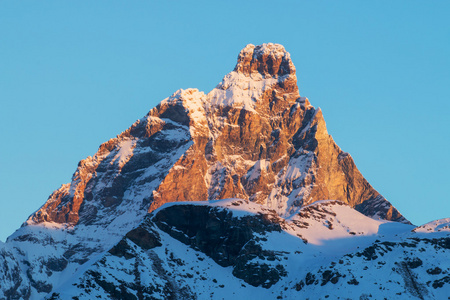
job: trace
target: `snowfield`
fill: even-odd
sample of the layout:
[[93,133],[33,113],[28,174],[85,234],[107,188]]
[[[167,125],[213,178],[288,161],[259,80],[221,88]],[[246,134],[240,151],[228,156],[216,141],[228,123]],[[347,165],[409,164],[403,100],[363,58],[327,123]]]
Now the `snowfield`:
[[[107,253],[76,279],[68,282],[52,293],[56,299],[67,299],[75,296],[84,299],[100,298],[104,300],[113,296],[160,299],[171,297],[179,299],[244,299],[248,298],[271,299],[389,299],[393,295],[398,299],[446,299],[449,291],[450,262],[447,258],[450,246],[450,236],[441,232],[416,232],[415,226],[393,222],[372,220],[339,201],[319,201],[305,207],[289,219],[282,219],[272,210],[254,203],[235,198],[222,200],[187,203],[169,203],[153,212],[141,226],[160,241],[152,247],[144,247],[139,237],[125,238],[121,247]],[[235,228],[250,226],[253,234],[240,250],[234,262],[227,265],[221,260],[230,258],[230,249],[219,242],[211,253],[201,247],[201,241],[204,230],[208,231],[208,224],[216,219]],[[203,218],[196,209],[205,209],[207,217],[204,228],[199,227],[190,232],[179,226]],[[162,216],[174,209],[191,212],[193,216],[179,222]],[[265,225],[252,227],[252,219],[262,217]],[[252,276],[266,279],[262,282],[252,282]],[[232,236],[224,235],[221,239],[224,244]]]

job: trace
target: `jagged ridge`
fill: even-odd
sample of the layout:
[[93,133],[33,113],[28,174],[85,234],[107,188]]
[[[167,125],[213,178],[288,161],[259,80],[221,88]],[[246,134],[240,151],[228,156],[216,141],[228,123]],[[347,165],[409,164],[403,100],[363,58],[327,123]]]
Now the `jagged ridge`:
[[[164,146],[158,140],[158,135],[182,137],[185,142],[190,141],[189,148],[179,152],[177,162],[172,166],[166,165],[168,173],[155,188],[155,192],[147,194],[150,211],[167,202],[211,200],[234,197],[249,199],[276,209],[280,215],[288,214],[297,208],[317,200],[334,199],[344,201],[369,216],[406,222],[396,209],[372,188],[358,171],[351,157],[340,149],[328,135],[321,111],[312,107],[306,98],[300,97],[296,83],[295,69],[289,55],[280,44],[264,44],[260,46],[247,45],[240,53],[236,67],[213,91],[206,95],[196,90],[180,90],[164,101],[120,136],[101,146],[99,152],[93,157],[81,162],[70,186],[64,186],[30,219],[35,222],[50,221],[76,224],[79,219],[79,211],[94,197],[101,198],[102,203],[95,206],[114,207],[121,203],[122,195],[134,178],[125,178],[124,171],[129,170],[135,172],[137,168],[152,168],[158,161],[153,149]],[[105,161],[111,164],[122,151],[128,153],[128,157],[122,159],[119,164],[108,167],[110,176],[101,176],[102,165]],[[136,163],[133,154],[148,146],[149,140],[156,140],[150,153],[146,152],[146,158]],[[173,147],[180,147],[182,142],[177,140]],[[142,178],[140,185],[152,180]]]

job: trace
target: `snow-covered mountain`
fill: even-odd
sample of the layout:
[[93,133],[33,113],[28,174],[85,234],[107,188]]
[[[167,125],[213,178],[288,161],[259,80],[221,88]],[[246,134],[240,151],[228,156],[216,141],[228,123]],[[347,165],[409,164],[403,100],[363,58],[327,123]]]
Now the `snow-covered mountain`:
[[450,278],[450,262],[448,258],[450,239],[448,233],[420,233],[412,231],[414,226],[400,223],[368,218],[341,201],[319,201],[304,207],[295,215],[287,219],[281,218],[275,211],[258,204],[240,199],[228,199],[206,202],[187,202],[166,204],[146,217],[141,225],[128,233],[124,238],[88,268],[77,274],[76,279],[56,289],[52,295],[53,299],[90,299],[94,298],[139,299],[245,299],[324,299],[330,297],[334,299],[412,299],[444,299],[448,297]]
[[443,299],[450,294],[450,263],[446,257],[450,246],[449,219],[444,219],[416,228],[367,182],[357,169],[350,155],[339,148],[327,132],[321,110],[313,107],[307,98],[300,96],[297,85],[296,71],[289,54],[280,44],[264,44],[259,46],[247,45],[239,55],[236,67],[208,94],[192,89],[177,91],[116,137],[101,145],[96,154],[80,162],[71,182],[60,187],[0,248],[0,298],[11,299],[111,299],[222,299],[258,297],[265,299],[320,298],[418,298]]

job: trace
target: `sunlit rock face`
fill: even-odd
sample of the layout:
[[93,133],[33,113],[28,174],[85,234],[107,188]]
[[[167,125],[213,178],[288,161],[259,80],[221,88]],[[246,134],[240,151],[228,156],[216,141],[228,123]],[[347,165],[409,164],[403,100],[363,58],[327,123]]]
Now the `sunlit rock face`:
[[124,133],[102,145],[97,153],[80,163],[71,183],[63,186],[53,194],[45,205],[30,218],[32,222],[52,221],[57,223],[104,222],[104,215],[113,215],[132,202],[139,211],[152,211],[166,202],[210,200],[236,197],[256,202],[274,209],[281,215],[289,215],[303,205],[319,200],[332,199],[343,201],[369,216],[384,219],[406,222],[408,221],[368,183],[357,169],[351,157],[337,146],[327,131],[321,110],[313,107],[306,98],[300,96],[297,85],[296,70],[289,54],[281,44],[264,44],[258,46],[248,45],[240,52],[235,69],[225,77],[217,87],[207,94],[194,89],[180,90],[163,101]]
[[[193,202],[235,198],[270,211],[270,215],[279,220],[294,219],[311,203],[321,200],[334,200],[375,220],[409,223],[395,208],[368,183],[357,169],[351,156],[340,149],[328,133],[321,110],[312,106],[307,98],[300,96],[297,84],[296,70],[289,54],[281,45],[269,43],[257,46],[248,45],[240,52],[236,66],[213,90],[206,94],[196,89],[179,90],[164,100],[126,130],[100,146],[98,152],[79,163],[71,182],[57,189],[40,209],[30,216],[23,226],[8,239],[3,257],[11,266],[8,270],[8,295],[20,295],[24,298],[39,299],[62,286],[77,270],[95,262],[105,253],[126,253],[129,241],[136,242],[140,233],[154,240],[151,244],[157,247],[159,239],[142,231],[132,231],[160,207],[175,202]],[[235,267],[235,275],[251,285],[264,285],[263,277],[272,285],[285,276],[285,270],[270,266],[253,266],[251,262],[255,249],[239,249],[248,260]],[[246,267],[266,275],[257,279],[252,279]],[[222,222],[236,222],[224,217]],[[198,242],[210,240],[201,236]],[[162,232],[171,233],[163,228],[158,227]],[[94,276],[98,282],[105,280]],[[186,289],[186,296],[193,291]]]
[[249,76],[256,75],[270,78],[288,75],[295,75],[295,68],[291,60],[290,55],[284,48],[282,45],[268,43],[270,44],[265,44],[256,46],[249,44],[240,52],[236,66],[234,71]]

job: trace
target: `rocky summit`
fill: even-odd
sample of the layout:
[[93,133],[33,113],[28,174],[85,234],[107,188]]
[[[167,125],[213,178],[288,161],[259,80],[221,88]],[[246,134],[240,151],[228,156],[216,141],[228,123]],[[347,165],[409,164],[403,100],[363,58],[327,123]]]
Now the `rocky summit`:
[[415,227],[388,201],[371,186],[358,170],[351,156],[339,148],[327,131],[321,110],[313,107],[307,98],[300,96],[297,84],[296,70],[289,53],[281,45],[269,43],[257,46],[248,45],[239,53],[236,67],[208,94],[193,89],[179,90],[159,104],[125,131],[101,145],[93,156],[80,161],[70,183],[61,186],[0,248],[0,299],[248,299],[258,297],[262,299],[392,299],[446,299],[450,292],[450,263],[447,258],[450,247],[450,218]]

